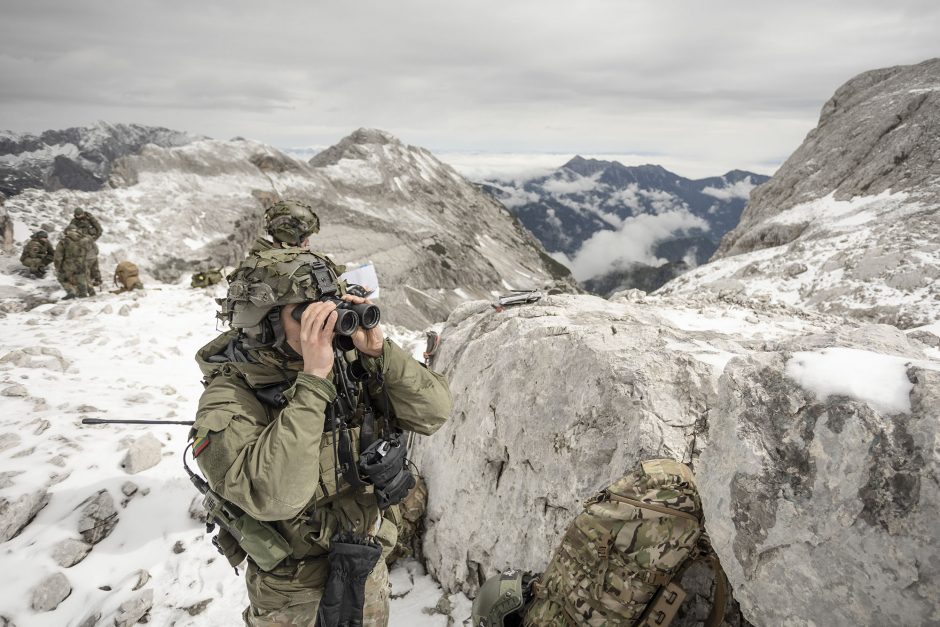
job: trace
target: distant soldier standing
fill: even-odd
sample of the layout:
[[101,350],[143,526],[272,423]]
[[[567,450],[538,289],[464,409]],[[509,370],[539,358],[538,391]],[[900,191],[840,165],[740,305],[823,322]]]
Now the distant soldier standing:
[[89,252],[93,244],[92,240],[76,228],[69,226],[65,231],[64,235],[57,244],[54,253],[54,266],[57,278],[66,291],[65,299],[71,299],[77,297],[93,296],[95,292],[89,285]]
[[88,255],[88,272],[92,284],[96,286],[101,286],[102,282],[98,260],[98,249],[96,241],[102,235],[103,231],[101,224],[93,215],[81,208],[75,208],[73,218],[68,226],[76,228],[84,235],[89,238]]
[[28,242],[24,246],[20,259],[23,265],[29,269],[32,275],[38,278],[44,277],[47,270],[47,266],[53,262],[54,258],[54,249],[49,241],[46,231],[41,230],[34,233]]
[[283,248],[292,247],[309,248],[309,236],[318,232],[320,227],[319,218],[310,205],[295,200],[283,200],[275,203],[264,212],[264,228],[272,240],[258,238],[252,246],[250,252],[254,253],[273,248]]
[[4,207],[5,201],[5,196],[0,193],[0,247],[4,253],[11,253],[13,250],[13,242],[14,228],[12,220]]

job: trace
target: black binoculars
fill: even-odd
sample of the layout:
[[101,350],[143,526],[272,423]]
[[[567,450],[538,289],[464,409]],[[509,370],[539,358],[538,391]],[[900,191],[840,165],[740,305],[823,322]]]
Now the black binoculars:
[[[371,329],[379,324],[381,315],[378,306],[366,303],[354,304],[343,300],[330,297],[323,297],[322,302],[332,302],[336,304],[337,319],[334,328],[336,334],[344,336],[351,336],[360,325],[365,329]],[[295,321],[300,322],[304,311],[313,302],[309,301],[297,305],[290,314]]]

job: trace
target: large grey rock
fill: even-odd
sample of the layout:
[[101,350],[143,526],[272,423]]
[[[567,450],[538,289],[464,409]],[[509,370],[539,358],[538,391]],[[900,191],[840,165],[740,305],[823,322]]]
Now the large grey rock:
[[909,328],[940,320],[940,127],[934,122],[940,115],[940,58],[921,63],[871,71],[854,78],[841,87],[823,109],[818,125],[769,182],[755,189],[737,227],[725,236],[713,260],[666,284],[658,293],[696,298],[706,293],[721,295],[730,279],[739,283],[741,294],[753,299],[776,299],[805,308]]
[[5,542],[19,534],[21,530],[33,520],[37,514],[41,510],[48,504],[50,497],[49,493],[43,488],[34,492],[22,495],[12,500],[5,497],[0,497],[0,542]]
[[148,433],[136,439],[128,449],[126,454],[121,463],[121,467],[129,474],[135,474],[151,468],[160,462],[162,452],[163,444],[151,434]]
[[923,625],[940,623],[940,545],[937,534],[940,502],[940,373],[913,368],[907,372],[912,384],[909,413],[884,414],[864,402],[835,394],[821,400],[785,375],[789,353],[770,352],[731,361],[722,375],[718,407],[710,415],[709,443],[699,461],[697,473],[709,534],[747,619],[757,625]]
[[114,627],[130,627],[140,621],[150,610],[153,606],[153,590],[148,589],[132,597],[120,605],[118,609],[117,614],[114,618]]
[[101,490],[86,501],[81,513],[78,526],[78,530],[85,542],[91,545],[97,544],[111,533],[119,520],[118,513],[113,498],[107,490]]
[[114,620],[115,627],[130,627],[140,621],[150,610],[153,606],[153,600],[154,594],[152,589],[147,589],[124,602],[120,605]]
[[52,557],[62,568],[68,568],[82,561],[88,554],[91,550],[92,546],[76,539],[68,538],[61,541],[53,547],[52,553]]
[[23,368],[47,369],[62,372],[67,371],[70,365],[69,361],[65,359],[59,350],[53,347],[39,346],[32,346],[13,350],[0,357],[0,362],[14,365]]
[[63,573],[55,573],[42,581],[31,591],[31,607],[38,612],[47,612],[56,609],[60,603],[66,599],[71,593],[72,589],[68,580]]
[[[717,256],[731,255],[792,241],[800,234],[796,231],[782,241],[761,241],[759,226],[785,208],[834,193],[836,199],[846,200],[856,196],[876,195],[886,190],[919,192],[935,184],[940,156],[936,143],[940,133],[934,121],[940,112],[940,94],[936,89],[940,66],[939,58],[912,65],[872,70],[855,77],[839,88],[824,106],[817,126],[770,180],[753,191],[738,227],[723,240]],[[934,202],[940,199],[940,192],[934,189],[930,193]]]
[[484,578],[507,566],[542,571],[558,539],[589,496],[646,458],[663,456],[690,461],[702,443],[708,408],[715,400],[713,367],[689,354],[668,347],[690,340],[690,335],[671,327],[645,306],[613,304],[595,297],[550,297],[537,305],[497,313],[485,303],[469,304],[458,309],[449,319],[435,367],[448,376],[455,403],[453,417],[432,438],[419,439],[413,458],[428,482],[429,496],[424,552],[430,570],[448,590],[474,591]]
[[14,384],[5,387],[0,391],[0,395],[7,397],[24,397],[28,396],[28,391],[26,387],[20,384]]

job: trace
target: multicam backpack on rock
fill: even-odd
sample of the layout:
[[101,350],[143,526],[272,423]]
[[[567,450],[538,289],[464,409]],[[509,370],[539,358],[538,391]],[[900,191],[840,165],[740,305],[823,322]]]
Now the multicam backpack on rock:
[[663,627],[671,623],[686,594],[676,583],[688,566],[697,560],[709,560],[715,571],[716,597],[707,625],[719,625],[725,610],[726,581],[708,544],[702,521],[702,509],[692,473],[686,465],[667,459],[654,459],[646,462],[587,501],[584,509],[569,527],[545,572],[534,585],[534,599],[525,612],[524,624],[528,627],[564,627],[630,625]]

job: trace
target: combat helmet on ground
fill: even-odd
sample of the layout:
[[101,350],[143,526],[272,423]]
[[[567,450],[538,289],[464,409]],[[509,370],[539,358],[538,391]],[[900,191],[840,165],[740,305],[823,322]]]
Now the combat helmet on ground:
[[518,570],[510,569],[497,575],[490,577],[481,587],[472,605],[471,622],[472,627],[514,627],[522,624],[521,612],[526,602],[527,590],[532,579],[531,575]]
[[306,238],[319,231],[319,218],[310,205],[295,200],[283,200],[275,203],[266,210],[264,218],[265,231],[277,242],[295,246],[301,245]]
[[300,248],[275,248],[250,255],[227,279],[229,284],[226,297],[216,300],[221,307],[218,317],[242,333],[250,348],[270,347],[287,352],[279,308],[285,305],[318,300],[324,297],[340,297],[345,291],[344,284],[338,281],[340,270],[327,258]]

